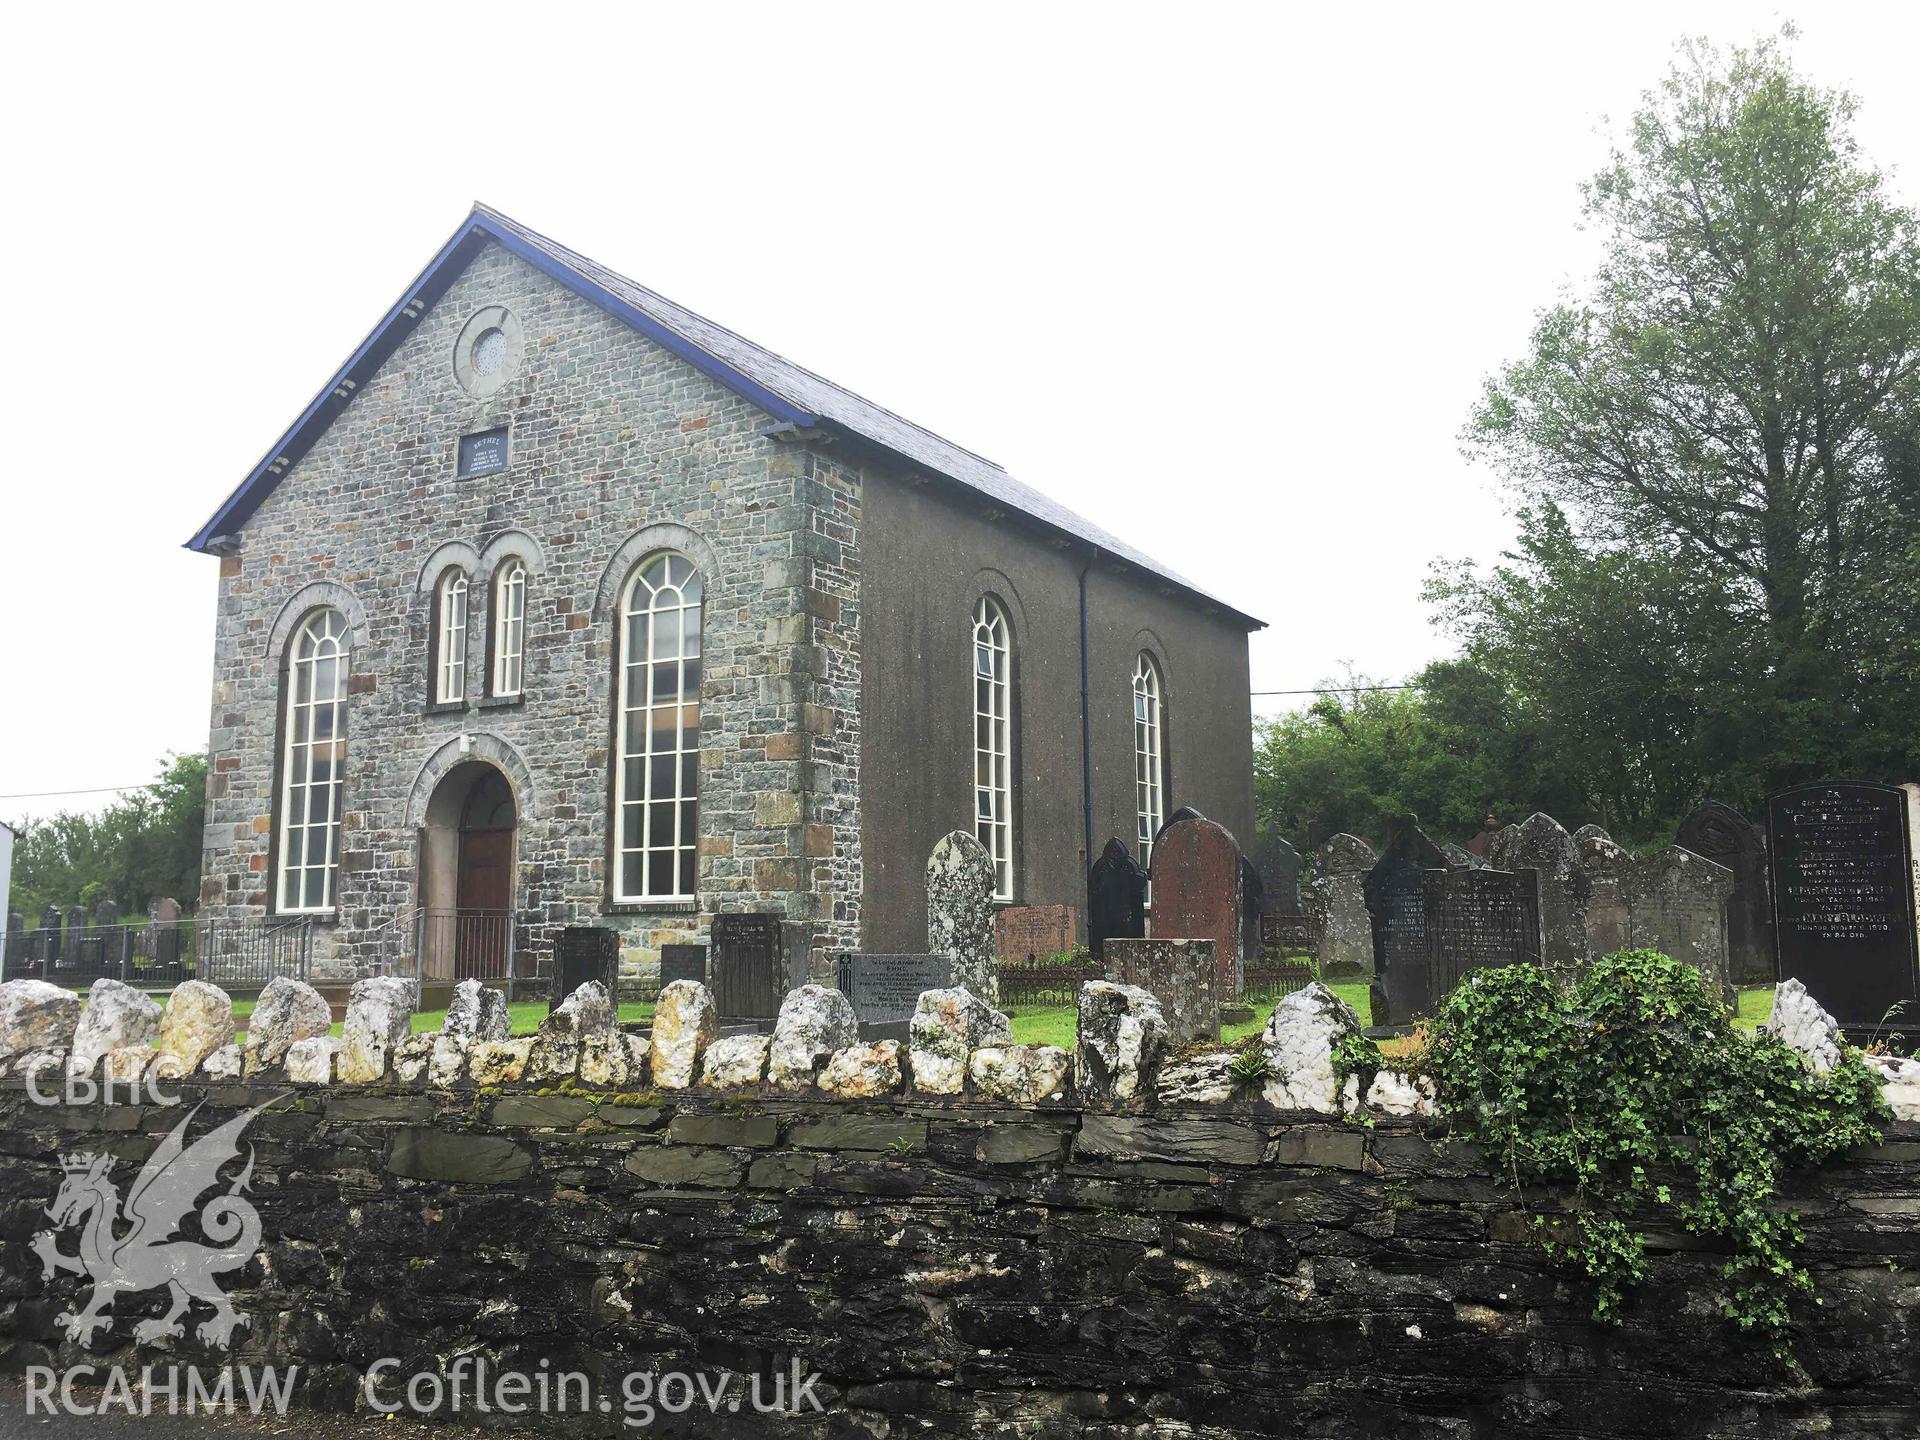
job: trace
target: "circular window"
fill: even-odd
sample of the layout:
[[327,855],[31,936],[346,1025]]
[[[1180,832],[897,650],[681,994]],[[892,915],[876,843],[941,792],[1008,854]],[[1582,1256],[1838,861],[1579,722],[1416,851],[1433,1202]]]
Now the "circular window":
[[520,323],[512,313],[500,306],[490,306],[474,313],[463,325],[454,350],[453,365],[456,381],[474,398],[486,398],[499,389],[514,373],[523,354],[523,337]]
[[485,330],[474,343],[473,354],[473,368],[478,376],[490,376],[500,369],[505,362],[508,345],[504,331],[496,327]]

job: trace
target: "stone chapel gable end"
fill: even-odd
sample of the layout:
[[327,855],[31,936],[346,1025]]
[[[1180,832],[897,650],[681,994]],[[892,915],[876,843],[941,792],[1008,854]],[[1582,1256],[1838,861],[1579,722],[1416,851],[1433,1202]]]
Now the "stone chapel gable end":
[[[322,392],[188,544],[220,558],[203,911],[283,921],[311,936],[317,978],[393,969],[445,985],[461,978],[532,982],[545,973],[561,928],[588,923],[619,929],[624,975],[654,975],[662,945],[703,941],[713,914],[760,912],[803,924],[827,950],[850,951],[925,927],[917,898],[890,898],[894,876],[919,877],[934,838],[978,818],[971,684],[977,608],[997,606],[1008,663],[992,845],[1004,902],[1081,904],[1087,831],[1134,833],[1134,670],[1164,666],[1167,717],[1156,763],[1183,794],[1252,829],[1244,641],[1253,622],[973,456],[487,208],[478,206]],[[873,621],[876,599],[898,614],[937,610],[958,638],[951,694],[915,690],[916,649]],[[1083,635],[1073,576],[1098,563],[1091,585],[1111,620],[1091,632],[1114,652],[1090,707],[1047,652]],[[902,528],[926,531],[926,503],[956,511],[937,578],[914,578]],[[1098,737],[1084,767],[1080,735]]]

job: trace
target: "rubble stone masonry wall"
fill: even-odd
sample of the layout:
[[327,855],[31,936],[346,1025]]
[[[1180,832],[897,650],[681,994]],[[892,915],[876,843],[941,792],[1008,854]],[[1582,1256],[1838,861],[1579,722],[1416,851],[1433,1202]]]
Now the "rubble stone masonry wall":
[[[1235,1104],[1118,1114],[1063,1102],[1019,1109],[916,1097],[854,1104],[773,1097],[263,1086],[169,1084],[205,1108],[194,1129],[280,1097],[248,1127],[263,1249],[225,1284],[250,1322],[235,1346],[240,1362],[297,1364],[305,1404],[352,1407],[364,1369],[383,1356],[431,1372],[456,1353],[531,1372],[541,1360],[617,1382],[629,1370],[819,1371],[827,1418],[729,1417],[725,1434],[974,1435],[1010,1423],[1027,1435],[1310,1435],[1324,1437],[1910,1436],[1920,1429],[1920,1125],[1892,1125],[1883,1144],[1795,1181],[1817,1293],[1798,1305],[1792,1344],[1805,1373],[1787,1372],[1718,1317],[1719,1258],[1684,1236],[1655,1236],[1652,1274],[1615,1329],[1590,1323],[1590,1292],[1526,1241],[1527,1213],[1477,1150],[1412,1122],[1342,1123]],[[164,1309],[163,1291],[119,1300],[111,1327],[85,1355],[61,1339],[55,1318],[86,1290],[78,1276],[45,1280],[29,1246],[61,1181],[60,1153],[110,1152],[120,1185],[187,1110],[153,1104],[40,1106],[12,1079],[0,1083],[0,1337],[8,1365],[222,1362],[190,1340],[137,1348],[133,1324]],[[570,1435],[621,1433],[618,1414],[553,1422]]]

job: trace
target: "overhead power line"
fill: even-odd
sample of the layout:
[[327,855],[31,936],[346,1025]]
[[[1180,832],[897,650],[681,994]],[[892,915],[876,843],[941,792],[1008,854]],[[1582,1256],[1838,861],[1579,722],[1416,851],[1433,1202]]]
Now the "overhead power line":
[[8,794],[0,794],[0,800],[9,800],[105,793],[114,793],[148,788],[150,782],[144,782],[139,784],[42,791],[38,792],[20,792]]
[[1253,696],[1289,696],[1328,693],[1351,693],[1385,691],[1397,691],[1419,688],[1411,684],[1381,684],[1377,685],[1343,686],[1325,685],[1299,689],[1275,690],[1256,690],[1249,692]]

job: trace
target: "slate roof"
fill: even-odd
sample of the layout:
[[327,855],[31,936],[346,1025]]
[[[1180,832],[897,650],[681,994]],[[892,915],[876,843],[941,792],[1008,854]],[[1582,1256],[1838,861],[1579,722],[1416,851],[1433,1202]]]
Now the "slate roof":
[[207,551],[224,535],[233,534],[378,367],[487,240],[492,240],[637,328],[785,422],[804,430],[820,426],[845,432],[896,457],[905,468],[943,477],[1001,507],[1087,544],[1219,607],[1255,628],[1264,624],[1020,481],[1000,466],[833,383],[481,203],[473,212],[372,334],[249,477],[190,541],[187,548]]

